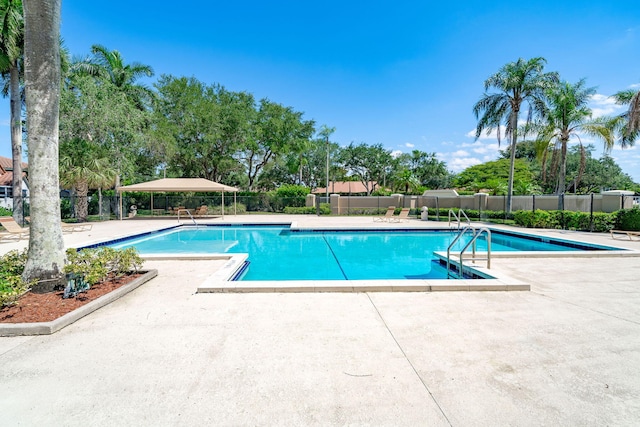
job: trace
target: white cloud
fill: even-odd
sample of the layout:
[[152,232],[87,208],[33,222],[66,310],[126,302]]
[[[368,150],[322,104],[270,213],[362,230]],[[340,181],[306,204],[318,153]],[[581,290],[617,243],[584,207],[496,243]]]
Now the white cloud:
[[617,115],[624,111],[625,107],[618,105],[612,97],[600,94],[594,94],[590,100],[590,105],[589,105],[592,110],[592,116],[595,118],[605,116]]
[[8,118],[6,119],[4,119],[0,120],[0,126],[4,126],[9,127],[10,125],[10,119]]
[[[471,152],[472,151],[477,154],[497,153],[500,147],[497,141],[488,143],[479,140],[472,143],[462,143],[460,146],[464,148],[471,148]],[[505,144],[503,144],[503,149]]]
[[415,145],[411,143],[407,143],[404,145],[408,148],[414,148],[415,146]]
[[396,158],[402,154],[403,152],[400,150],[395,150],[391,152],[391,156],[394,158]]
[[484,163],[480,159],[472,157],[462,157],[460,158],[456,158],[447,163],[448,168],[454,172],[459,172],[469,167],[479,164]]
[[640,88],[640,83],[635,83],[637,84],[632,84],[628,87],[633,89]]

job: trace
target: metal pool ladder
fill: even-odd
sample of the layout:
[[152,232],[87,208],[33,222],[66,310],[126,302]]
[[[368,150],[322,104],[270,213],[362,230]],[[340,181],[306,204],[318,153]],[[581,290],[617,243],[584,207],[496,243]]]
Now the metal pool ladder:
[[[464,278],[464,255],[468,248],[472,247],[472,255],[466,259],[471,259],[472,263],[479,261],[487,261],[487,268],[490,269],[491,259],[491,231],[485,227],[475,227],[471,225],[468,225],[458,233],[447,249],[447,277],[462,279]],[[486,257],[478,257],[476,253],[476,241],[483,233],[486,234],[487,248]],[[461,250],[458,254],[452,254],[452,249],[457,242],[467,233],[471,233],[471,239]],[[451,270],[451,256],[458,257],[458,271],[456,272]]]
[[457,224],[457,229],[460,230],[461,224],[461,220],[463,216],[466,220],[467,226],[471,226],[471,222],[467,215],[466,214],[462,209],[459,209],[458,214],[458,216],[451,208],[448,213],[448,220],[449,226],[451,229],[451,222],[452,215],[455,220],[456,220]]
[[180,212],[186,212],[187,214],[191,219],[196,227],[198,226],[197,222],[196,221],[188,209],[179,209],[177,215],[178,213],[178,221],[180,221]]

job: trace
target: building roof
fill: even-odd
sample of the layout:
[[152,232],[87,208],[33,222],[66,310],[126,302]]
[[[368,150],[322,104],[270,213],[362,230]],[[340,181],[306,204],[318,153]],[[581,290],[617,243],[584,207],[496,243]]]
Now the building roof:
[[[0,186],[11,186],[13,178],[13,166],[12,159],[6,157],[0,156]],[[23,172],[28,168],[28,164],[22,161],[23,174],[23,178],[27,175]]]
[[[337,182],[329,181],[329,193],[341,193],[345,194],[362,193],[367,193],[367,190],[362,182],[358,181],[335,181]],[[326,194],[326,187],[316,188],[316,189],[311,192],[314,194]],[[369,190],[372,191],[379,187],[377,181],[369,181]]]

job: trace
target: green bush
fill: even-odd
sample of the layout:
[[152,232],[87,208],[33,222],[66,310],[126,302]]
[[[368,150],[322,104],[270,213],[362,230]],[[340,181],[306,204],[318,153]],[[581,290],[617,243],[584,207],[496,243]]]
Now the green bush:
[[616,214],[608,213],[594,213],[592,218],[590,213],[583,212],[563,211],[549,211],[537,210],[535,211],[516,211],[514,214],[515,223],[523,227],[532,228],[565,229],[583,231],[606,232],[613,228],[615,223]]
[[0,257],[0,307],[13,304],[16,302],[19,297],[29,290],[29,289],[35,282],[32,283],[24,282],[21,277],[27,258],[27,251],[26,249],[21,252],[14,250]]
[[640,209],[637,207],[630,209],[624,209],[616,212],[615,215],[616,215],[615,228],[617,229],[629,231],[640,231]]
[[317,210],[316,207],[310,206],[312,207],[289,207],[289,206],[284,208],[284,213],[287,214],[317,214]]
[[143,263],[135,248],[129,248],[122,250],[118,250],[107,247],[100,247],[98,248],[90,248],[79,251],[72,249],[67,250],[67,258],[68,262],[63,269],[64,273],[69,274],[73,274],[83,277],[89,285],[93,285],[106,279],[111,272],[117,277],[131,270],[137,271]]
[[12,216],[13,214],[12,210],[7,209],[3,207],[0,207],[0,216]]

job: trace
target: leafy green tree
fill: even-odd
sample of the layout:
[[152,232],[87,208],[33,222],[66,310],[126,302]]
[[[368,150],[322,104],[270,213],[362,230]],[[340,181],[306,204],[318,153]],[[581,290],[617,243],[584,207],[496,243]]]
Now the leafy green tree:
[[350,142],[349,146],[342,148],[339,157],[339,161],[350,175],[357,177],[364,186],[369,196],[374,189],[371,183],[376,180],[379,183],[385,181],[386,171],[392,163],[392,159],[391,152],[383,147],[382,144],[367,145],[366,143],[356,144]]
[[402,153],[397,159],[398,168],[404,168],[409,170],[415,177],[418,181],[420,186],[424,186],[432,189],[445,188],[451,185],[453,176],[452,173],[447,170],[445,162],[438,160],[435,153],[428,153],[413,149],[411,153]]
[[[635,187],[633,181],[629,175],[625,174],[610,156],[606,155],[599,159],[592,158],[592,155],[595,150],[594,146],[590,144],[584,147],[584,153],[579,146],[569,148],[567,158],[567,175],[569,184],[568,190],[577,193],[586,194],[603,190],[614,189],[632,190]],[[580,173],[581,165],[585,171]],[[579,175],[581,179],[578,182],[577,178]]]
[[[491,190],[492,193],[501,194],[507,194],[508,189],[507,185],[510,175],[511,163],[510,159],[499,159],[497,160],[488,162],[470,167],[459,173],[454,180],[456,187],[474,191],[485,189]],[[535,189],[536,183],[534,174],[531,170],[528,162],[522,159],[515,159],[514,164],[514,177],[515,187],[522,188],[530,187]]]
[[10,95],[10,111],[12,158],[13,174],[12,186],[13,192],[13,218],[19,223],[23,223],[22,174],[22,103],[20,87],[20,77],[22,72],[20,66],[24,48],[24,29],[22,0],[0,0],[0,71],[4,79],[9,81],[9,85],[5,85],[2,92],[4,96]]
[[[248,139],[243,144],[239,157],[245,169],[247,176],[247,183],[249,191],[254,191],[259,181],[260,174],[266,169],[280,156],[284,156],[289,152],[297,153],[301,152],[306,142],[310,140],[315,131],[313,121],[306,121],[302,119],[303,113],[294,111],[291,107],[286,107],[280,104],[272,102],[267,99],[262,99],[255,116]],[[267,187],[270,183],[264,183]]]
[[[577,139],[584,156],[584,151],[578,133],[582,133],[602,139],[607,147],[611,148],[614,142],[613,121],[607,118],[591,119],[591,110],[588,106],[591,97],[595,92],[595,88],[585,88],[585,80],[582,79],[575,84],[562,81],[545,91],[545,110],[544,117],[538,130],[537,143],[544,147],[553,146],[551,166],[552,175],[556,176],[556,194],[561,194],[565,192],[567,187],[566,177],[567,173],[567,154],[568,144],[572,137]],[[579,181],[584,168],[581,168],[575,180]],[[558,203],[562,203],[561,198]]]
[[28,282],[35,280],[41,281],[34,290],[43,291],[52,290],[61,280],[65,257],[60,220],[60,209],[58,164],[59,100],[61,75],[59,39],[61,0],[24,0],[25,41],[24,47],[27,120],[31,192],[30,209],[31,218],[28,257],[23,273],[23,279]]
[[155,85],[158,91],[158,99],[154,114],[155,127],[151,138],[160,146],[167,159],[168,170],[171,176],[200,177],[221,182],[237,184],[227,177],[244,175],[241,164],[236,157],[248,139],[255,113],[254,100],[253,96],[245,92],[230,92],[220,85],[208,86],[194,78],[178,77],[163,75]]
[[[103,46],[97,44],[92,46],[91,51],[93,56],[73,64],[71,70],[74,75],[95,77],[99,81],[108,82],[126,97],[128,103],[133,105],[140,111],[148,113],[153,103],[155,95],[147,86],[139,82],[140,78],[153,76],[153,69],[149,66],[135,62],[127,64],[118,50],[110,50]],[[120,185],[121,176],[125,177],[133,171],[135,162],[144,151],[156,146],[153,141],[146,141],[142,137],[147,130],[149,123],[147,119],[136,123],[137,128],[132,134],[130,125],[126,129],[116,128],[111,128],[111,140],[109,149],[118,173],[116,180],[116,186]]]
[[[528,104],[528,121],[543,109],[541,100],[545,89],[558,80],[557,73],[543,73],[543,69],[546,62],[545,58],[537,57],[529,60],[519,59],[515,62],[511,62],[503,66],[498,72],[491,76],[484,82],[485,94],[473,107],[473,111],[478,121],[476,132],[477,139],[485,130],[488,134],[497,129],[498,143],[501,139],[501,127],[505,126],[505,135],[510,138],[510,170],[508,182],[506,210],[511,213],[511,199],[513,192],[516,146],[518,139],[518,122],[523,102]],[[492,93],[486,93],[491,87],[497,91]]]

